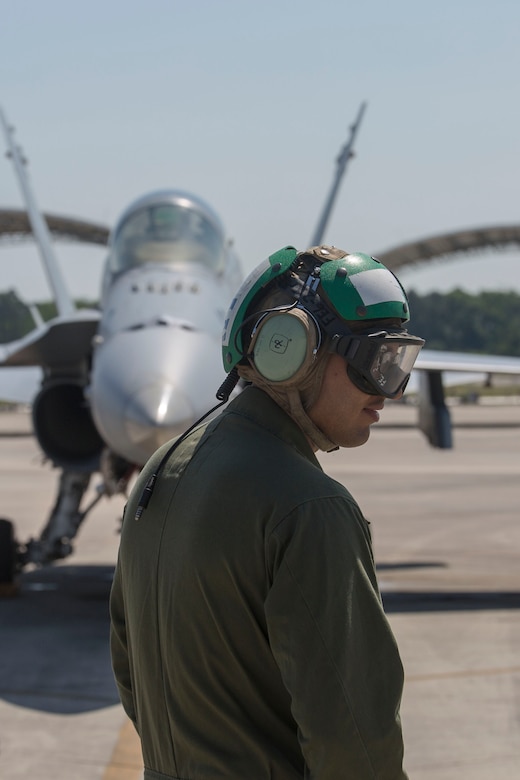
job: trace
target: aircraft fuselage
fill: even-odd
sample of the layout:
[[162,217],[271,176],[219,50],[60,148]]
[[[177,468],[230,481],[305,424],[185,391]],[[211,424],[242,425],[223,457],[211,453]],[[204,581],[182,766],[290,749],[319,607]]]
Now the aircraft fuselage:
[[190,195],[173,191],[153,194],[139,200],[127,210],[114,230],[104,276],[101,318],[94,348],[92,369],[88,396],[96,426],[110,449],[136,465],[143,465],[157,447],[182,432],[212,406],[223,375],[220,359],[220,342],[225,313],[241,278],[238,262],[226,244],[220,221],[206,204]]

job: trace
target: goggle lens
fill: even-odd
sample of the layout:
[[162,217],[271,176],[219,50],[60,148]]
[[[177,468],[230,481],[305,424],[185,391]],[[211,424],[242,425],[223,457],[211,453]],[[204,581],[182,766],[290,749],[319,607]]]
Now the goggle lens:
[[403,345],[391,344],[387,346],[383,343],[379,348],[373,360],[369,370],[370,376],[375,388],[381,390],[384,394],[393,395],[397,394],[409,376],[421,348],[419,345]]
[[372,335],[359,335],[353,334],[349,345],[343,349],[335,350],[346,359],[347,367],[347,372],[352,382],[365,393],[393,398],[400,394],[405,388],[414,364],[424,343],[422,339],[403,333],[385,333],[379,332]]

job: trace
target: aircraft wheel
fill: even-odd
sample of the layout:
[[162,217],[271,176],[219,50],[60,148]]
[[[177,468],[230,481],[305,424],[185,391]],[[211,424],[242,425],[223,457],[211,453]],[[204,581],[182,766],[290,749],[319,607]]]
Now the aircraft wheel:
[[16,580],[17,570],[17,548],[14,535],[14,526],[12,522],[6,519],[0,518],[0,597],[4,596],[15,596],[18,592],[18,588]]

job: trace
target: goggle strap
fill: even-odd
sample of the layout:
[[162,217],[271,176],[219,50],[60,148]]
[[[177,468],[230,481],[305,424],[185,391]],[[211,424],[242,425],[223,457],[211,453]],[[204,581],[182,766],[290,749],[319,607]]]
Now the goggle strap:
[[358,350],[360,343],[359,339],[354,335],[339,335],[337,332],[332,335],[329,351],[333,353],[336,353],[346,360],[350,360],[354,358]]

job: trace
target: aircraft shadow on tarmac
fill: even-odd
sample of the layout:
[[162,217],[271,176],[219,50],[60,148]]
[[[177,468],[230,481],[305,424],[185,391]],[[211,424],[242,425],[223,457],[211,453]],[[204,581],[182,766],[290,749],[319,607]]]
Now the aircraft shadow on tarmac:
[[386,613],[436,612],[457,611],[476,611],[520,609],[520,592],[510,591],[415,591],[383,591],[382,598]]
[[[487,591],[439,590],[431,591],[387,590],[383,587],[382,598],[386,613],[398,613],[456,611],[479,611],[520,609],[520,592],[514,591]],[[433,562],[411,561],[411,562],[378,563],[377,568],[378,572],[423,568],[446,568],[446,564],[439,562]]]
[[59,565],[26,572],[22,574],[20,593],[17,597],[0,600],[0,698],[19,706],[42,711],[63,714],[76,714],[113,706],[119,702],[110,664],[108,599],[114,570],[114,566],[67,566]]
[[[116,705],[119,701],[110,665],[108,598],[114,570],[113,566],[58,565],[26,572],[22,575],[20,596],[0,601],[0,698],[18,706],[59,714],[78,714]],[[520,609],[520,592],[415,591],[387,590],[383,587],[383,602],[388,613]],[[416,561],[378,565],[378,571],[446,566],[442,563]]]

